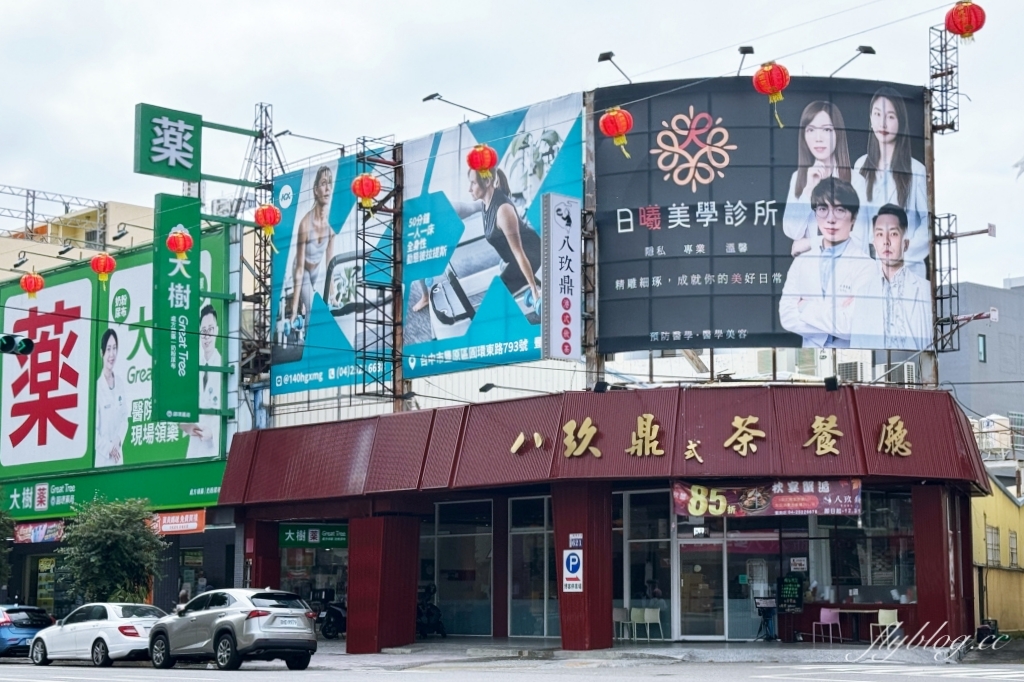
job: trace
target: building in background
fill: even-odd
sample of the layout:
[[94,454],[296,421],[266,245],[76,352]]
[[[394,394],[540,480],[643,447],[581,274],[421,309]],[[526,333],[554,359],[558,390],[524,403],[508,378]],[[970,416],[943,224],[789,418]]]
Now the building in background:
[[1018,539],[1024,532],[1024,503],[1012,488],[1004,484],[998,476],[990,475],[993,495],[985,497],[976,497],[971,500],[974,578],[976,598],[976,621],[979,625],[993,619],[1000,633],[1012,634],[1024,631],[1024,611],[1020,608],[1024,600],[1024,571],[1021,566]]

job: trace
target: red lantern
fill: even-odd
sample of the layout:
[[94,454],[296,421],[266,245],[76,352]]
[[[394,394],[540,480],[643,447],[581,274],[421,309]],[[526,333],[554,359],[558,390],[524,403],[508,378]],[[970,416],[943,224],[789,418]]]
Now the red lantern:
[[960,0],[947,12],[945,20],[945,27],[947,31],[961,37],[966,41],[973,40],[973,35],[985,25],[986,15],[983,8],[969,0]]
[[112,256],[105,252],[101,252],[91,259],[91,267],[93,271],[97,273],[99,281],[103,283],[104,289],[111,273],[116,269],[116,262]]
[[790,82],[790,76],[788,70],[783,66],[774,62],[769,62],[762,65],[753,77],[753,83],[755,90],[761,94],[768,96],[769,102],[775,107],[775,116],[779,126],[783,126],[777,110],[777,103],[784,99],[782,93]]
[[627,140],[626,136],[631,130],[634,124],[632,115],[629,112],[618,107],[613,107],[606,111],[599,120],[599,126],[603,134],[612,138],[615,145],[619,146],[626,158],[631,158],[625,147]]
[[184,260],[188,251],[191,249],[194,243],[193,239],[188,231],[182,227],[171,230],[167,238],[166,243],[168,250],[175,254],[178,259]]
[[274,229],[280,222],[282,218],[281,212],[277,207],[272,204],[264,204],[257,208],[255,214],[255,221],[263,231],[264,235],[269,238],[273,238],[274,233]]
[[497,152],[491,147],[485,144],[478,144],[471,149],[466,158],[468,166],[473,170],[477,172],[481,178],[489,178],[491,175],[491,169],[497,165],[498,159]]
[[44,287],[44,278],[40,275],[33,271],[25,274],[21,277],[20,282],[21,287],[28,295],[28,299],[35,299],[37,292],[41,291]]
[[368,173],[362,173],[353,180],[351,187],[353,193],[359,200],[361,206],[366,209],[371,209],[374,203],[374,199],[378,196],[381,190],[381,183],[377,178]]

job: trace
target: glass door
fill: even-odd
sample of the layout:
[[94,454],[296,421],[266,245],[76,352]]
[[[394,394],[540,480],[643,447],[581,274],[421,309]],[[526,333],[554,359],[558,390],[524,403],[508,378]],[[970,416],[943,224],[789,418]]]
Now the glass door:
[[724,546],[722,540],[679,540],[679,579],[678,583],[679,633],[681,638],[725,638]]

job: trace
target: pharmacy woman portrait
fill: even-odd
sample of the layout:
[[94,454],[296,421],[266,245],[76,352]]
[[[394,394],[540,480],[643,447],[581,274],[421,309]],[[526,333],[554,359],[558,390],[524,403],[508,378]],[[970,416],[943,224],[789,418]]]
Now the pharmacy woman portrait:
[[904,256],[908,267],[920,277],[928,278],[924,263],[929,251],[929,242],[926,170],[922,162],[912,158],[908,113],[904,98],[892,88],[884,87],[875,92],[870,104],[870,134],[868,138],[867,152],[854,163],[853,184],[859,195],[862,207],[853,238],[865,251],[871,243],[872,222],[880,207],[889,204],[898,206],[906,212],[908,219],[907,237],[910,245]]
[[839,108],[830,102],[814,101],[806,106],[801,117],[798,145],[798,167],[791,178],[783,221],[785,235],[794,240],[791,251],[794,256],[809,250],[818,234],[816,217],[810,201],[811,193],[820,181],[829,178],[836,178],[847,182],[851,182],[851,164],[844,119]]
[[114,329],[107,329],[101,337],[99,350],[102,361],[102,368],[97,384],[95,403],[96,407],[95,434],[94,442],[96,467],[118,466],[123,464],[123,443],[127,433],[129,424],[129,408],[125,394],[125,381],[115,370],[118,353],[118,338]]

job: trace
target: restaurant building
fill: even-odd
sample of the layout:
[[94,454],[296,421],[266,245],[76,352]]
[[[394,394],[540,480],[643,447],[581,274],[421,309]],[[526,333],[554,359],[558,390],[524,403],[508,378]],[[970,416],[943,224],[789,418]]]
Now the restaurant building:
[[250,585],[288,585],[310,597],[324,588],[349,597],[348,652],[365,653],[414,642],[417,590],[433,583],[448,634],[561,639],[563,649],[610,648],[616,634],[635,627],[617,622],[640,608],[651,623],[636,627],[639,636],[677,640],[753,640],[762,624],[761,599],[775,598],[776,611],[770,613],[783,640],[807,639],[823,608],[840,608],[843,639],[865,638],[880,609],[897,610],[905,632],[957,636],[974,632],[970,496],[989,494],[989,483],[967,420],[945,391],[853,386],[718,386],[569,393],[236,434],[218,502],[236,507],[236,523],[244,524],[244,577]]

